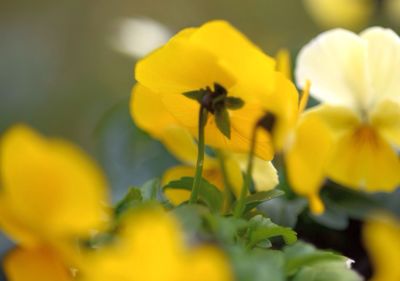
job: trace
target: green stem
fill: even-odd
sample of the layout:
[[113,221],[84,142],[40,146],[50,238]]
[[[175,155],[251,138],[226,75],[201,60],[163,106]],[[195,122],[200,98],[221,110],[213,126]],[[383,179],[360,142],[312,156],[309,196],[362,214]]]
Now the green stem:
[[230,181],[229,180],[228,174],[225,163],[225,156],[223,152],[219,150],[217,150],[217,155],[219,162],[223,180],[224,186],[224,194],[225,200],[224,209],[225,211],[229,211],[231,206],[232,200],[232,195],[233,189]]
[[234,217],[239,218],[242,216],[244,210],[245,198],[247,194],[247,193],[250,189],[252,178],[253,162],[255,149],[258,124],[257,124],[253,129],[251,140],[250,149],[248,156],[247,170],[246,172],[244,181],[240,196],[236,205],[234,212]]
[[204,158],[205,148],[205,126],[207,121],[207,117],[208,111],[204,106],[200,106],[199,114],[198,127],[198,153],[196,166],[196,170],[193,183],[191,196],[189,202],[190,204],[197,203],[198,195],[201,184]]

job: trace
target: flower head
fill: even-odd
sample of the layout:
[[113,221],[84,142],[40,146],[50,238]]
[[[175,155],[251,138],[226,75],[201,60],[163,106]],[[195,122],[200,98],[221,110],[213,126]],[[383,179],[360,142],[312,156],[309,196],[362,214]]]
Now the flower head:
[[[31,129],[23,125],[17,125],[10,129],[2,136],[0,144],[0,228],[20,246],[5,258],[6,271],[13,280],[33,280],[31,279],[20,279],[16,276],[38,276],[43,273],[41,280],[66,280],[67,270],[60,270],[64,255],[72,259],[75,238],[88,236],[90,231],[101,226],[104,222],[105,210],[103,204],[106,200],[106,185],[103,177],[98,167],[77,147],[63,140],[44,138]],[[54,274],[53,279],[45,277],[52,273],[46,271],[45,264],[54,264]],[[37,265],[37,269],[23,266],[28,260]],[[17,268],[25,268],[21,272],[14,270]]]
[[[294,87],[283,75],[275,71],[275,61],[261,51],[240,33],[227,23],[222,21],[212,21],[198,28],[189,28],[182,31],[172,38],[168,43],[145,58],[137,64],[135,74],[138,84],[133,91],[132,112],[133,117],[138,125],[154,134],[158,132],[157,125],[163,126],[170,122],[185,128],[195,137],[197,137],[199,102],[193,99],[193,96],[202,101],[207,100],[210,106],[206,107],[210,114],[205,129],[206,144],[215,147],[240,152],[248,152],[252,129],[257,122],[267,111],[283,117],[277,121],[276,131],[278,136],[286,129],[285,123],[290,122],[290,107],[285,106],[297,102],[297,93]],[[256,154],[263,159],[271,159],[273,155],[272,143],[276,142],[267,134],[260,134],[256,148]],[[223,130],[219,120],[220,116],[229,119],[228,128]],[[201,96],[193,94],[199,92]]]
[[[296,73],[297,81],[301,87],[308,80],[312,81],[311,95],[322,102],[316,107],[311,109],[304,115],[294,147],[300,147],[290,155],[296,165],[291,165],[289,175],[296,191],[316,199],[323,179],[327,177],[345,186],[370,192],[395,190],[399,183],[399,159],[395,148],[400,144],[400,79],[400,39],[392,30],[375,27],[368,29],[359,35],[340,29],[333,30],[322,34],[302,49],[298,58]],[[318,212],[323,210],[319,207]]]
[[183,233],[177,220],[171,215],[159,209],[147,210],[127,214],[124,218],[113,241],[109,244],[91,253],[88,253],[86,266],[82,273],[82,280],[89,281],[123,280],[125,281],[136,280],[157,281],[161,280],[168,281],[181,281],[185,280],[196,281],[204,280],[215,281],[229,281],[233,279],[230,267],[223,253],[213,246],[197,246],[191,249],[184,245]]

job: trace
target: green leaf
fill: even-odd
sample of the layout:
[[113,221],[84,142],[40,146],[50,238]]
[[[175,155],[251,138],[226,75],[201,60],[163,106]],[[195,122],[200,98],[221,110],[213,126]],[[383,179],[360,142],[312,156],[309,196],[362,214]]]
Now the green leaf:
[[289,246],[285,247],[284,251],[287,261],[285,270],[286,270],[287,275],[291,276],[297,273],[302,267],[309,266],[322,262],[340,262],[345,263],[347,260],[347,258],[337,254],[327,251],[318,250],[313,246],[309,244],[302,242],[297,242],[296,244]]
[[225,105],[228,109],[235,110],[242,108],[244,105],[244,101],[242,99],[235,97],[226,97],[225,101]]
[[315,264],[311,266],[307,266],[300,269],[293,279],[293,281],[359,281],[364,280],[356,272],[348,268],[344,262],[335,262],[329,261],[331,262],[322,262]]
[[148,201],[157,200],[157,196],[160,188],[160,180],[157,178],[153,179],[152,179],[145,182],[140,188],[143,199],[143,201]]
[[223,107],[215,111],[215,118],[216,124],[220,132],[225,135],[228,139],[230,139],[231,133],[231,129],[229,113],[225,107]]
[[244,213],[246,213],[256,207],[262,203],[283,195],[284,195],[284,192],[278,189],[272,189],[274,190],[258,192],[253,194],[252,194],[245,198],[245,208]]
[[133,207],[139,203],[142,202],[142,196],[141,192],[138,188],[134,187],[129,188],[129,189],[127,193],[122,200],[117,203],[114,209],[114,213],[116,217],[120,217],[125,211]]
[[226,217],[215,215],[206,216],[207,222],[209,227],[218,239],[224,243],[233,244],[238,240],[239,236],[238,237],[239,232],[244,232],[248,225],[248,222],[244,219],[232,217]]
[[249,247],[253,247],[262,241],[267,240],[273,237],[281,236],[286,244],[291,244],[297,241],[297,236],[296,232],[291,229],[291,228],[279,226],[275,224],[268,218],[266,218],[261,215],[254,216],[249,222]]
[[206,90],[202,89],[199,90],[191,91],[183,93],[183,95],[193,100],[195,100],[199,102],[201,104],[204,96],[207,92]]
[[[209,207],[211,211],[216,212],[220,211],[222,207],[223,201],[223,195],[219,189],[209,182],[203,178],[200,184],[199,195],[199,199],[205,203]],[[182,177],[181,179],[173,181],[164,186],[164,189],[170,188],[171,189],[181,189],[191,191],[193,184],[194,177]]]
[[268,201],[260,205],[258,208],[259,211],[264,214],[277,224],[284,226],[291,227],[295,227],[298,217],[302,211],[306,208],[307,204],[307,200],[303,198],[297,198],[292,200],[288,200],[288,199],[284,197],[280,197],[273,200]]

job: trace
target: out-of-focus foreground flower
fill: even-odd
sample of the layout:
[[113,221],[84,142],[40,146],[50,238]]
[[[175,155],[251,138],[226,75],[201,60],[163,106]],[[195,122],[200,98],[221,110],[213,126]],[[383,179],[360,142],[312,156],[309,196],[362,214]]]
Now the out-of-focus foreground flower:
[[133,103],[139,103],[134,108],[132,115],[138,126],[148,131],[154,136],[161,134],[163,129],[168,128],[168,124],[178,125],[184,127],[196,138],[198,133],[199,103],[186,97],[184,93],[206,89],[212,93],[211,97],[216,98],[219,94],[213,93],[219,90],[227,93],[227,97],[239,98],[244,101],[244,105],[240,108],[232,110],[228,108],[227,112],[230,122],[227,129],[231,136],[224,135],[217,126],[212,107],[205,129],[205,136],[206,144],[216,148],[220,148],[238,152],[247,152],[250,145],[251,133],[256,123],[267,111],[277,116],[274,131],[275,136],[272,140],[269,135],[260,133],[256,148],[256,155],[263,159],[272,159],[274,150],[272,143],[279,148],[281,144],[282,136],[294,122],[293,107],[297,106],[297,92],[292,83],[275,70],[275,61],[263,53],[242,35],[226,22],[220,21],[212,21],[198,28],[189,28],[182,31],[172,38],[166,45],[152,53],[137,64],[135,75],[138,83],[133,92]]
[[103,204],[107,202],[106,187],[105,181],[98,167],[80,149],[65,141],[58,139],[46,139],[24,125],[18,125],[8,130],[2,137],[0,145],[0,175],[1,182],[0,205],[0,228],[19,245],[7,255],[4,261],[5,271],[9,279],[18,281],[31,280],[68,280],[72,278],[68,268],[76,261],[78,253],[75,249],[76,239],[87,237],[92,230],[102,227],[107,214]]
[[[400,79],[400,38],[391,30],[376,27],[368,29],[359,36],[351,32],[339,29],[324,33],[303,48],[299,55],[296,72],[297,82],[302,88],[307,80],[311,81],[311,95],[321,101],[320,105],[309,110],[303,118],[302,123],[313,122],[318,129],[313,130],[308,126],[301,126],[294,141],[296,149],[291,154],[292,163],[289,167],[289,177],[295,190],[301,194],[316,198],[324,178],[327,177],[347,187],[372,192],[383,191],[390,192],[398,186],[400,179],[399,173],[400,165],[396,149],[400,143]],[[320,206],[313,211],[322,212]]]
[[365,225],[363,234],[364,238],[364,243],[368,251],[374,267],[374,275],[371,281],[395,281],[400,280],[400,268],[397,263],[400,259],[400,224],[399,220],[389,215],[383,215],[381,214],[369,220]]
[[203,280],[212,281],[233,281],[232,271],[223,253],[212,246],[196,246],[189,248],[184,245],[182,231],[178,223],[172,216],[161,210],[156,209],[152,210],[143,210],[133,214],[127,214],[120,226],[114,240],[108,245],[99,250],[95,250],[87,259],[86,269],[82,271],[82,281],[107,281],[111,280],[130,281],[142,280],[151,281],[199,281]]

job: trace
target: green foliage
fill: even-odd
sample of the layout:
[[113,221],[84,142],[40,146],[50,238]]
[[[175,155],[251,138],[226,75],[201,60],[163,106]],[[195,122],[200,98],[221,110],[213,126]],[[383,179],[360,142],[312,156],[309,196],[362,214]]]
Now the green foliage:
[[[200,184],[199,195],[199,199],[203,202],[209,207],[211,211],[216,212],[220,211],[222,207],[223,201],[223,195],[219,189],[209,182],[203,178]],[[191,191],[193,185],[194,177],[183,177],[179,180],[173,181],[164,186],[164,189],[181,189]]]

